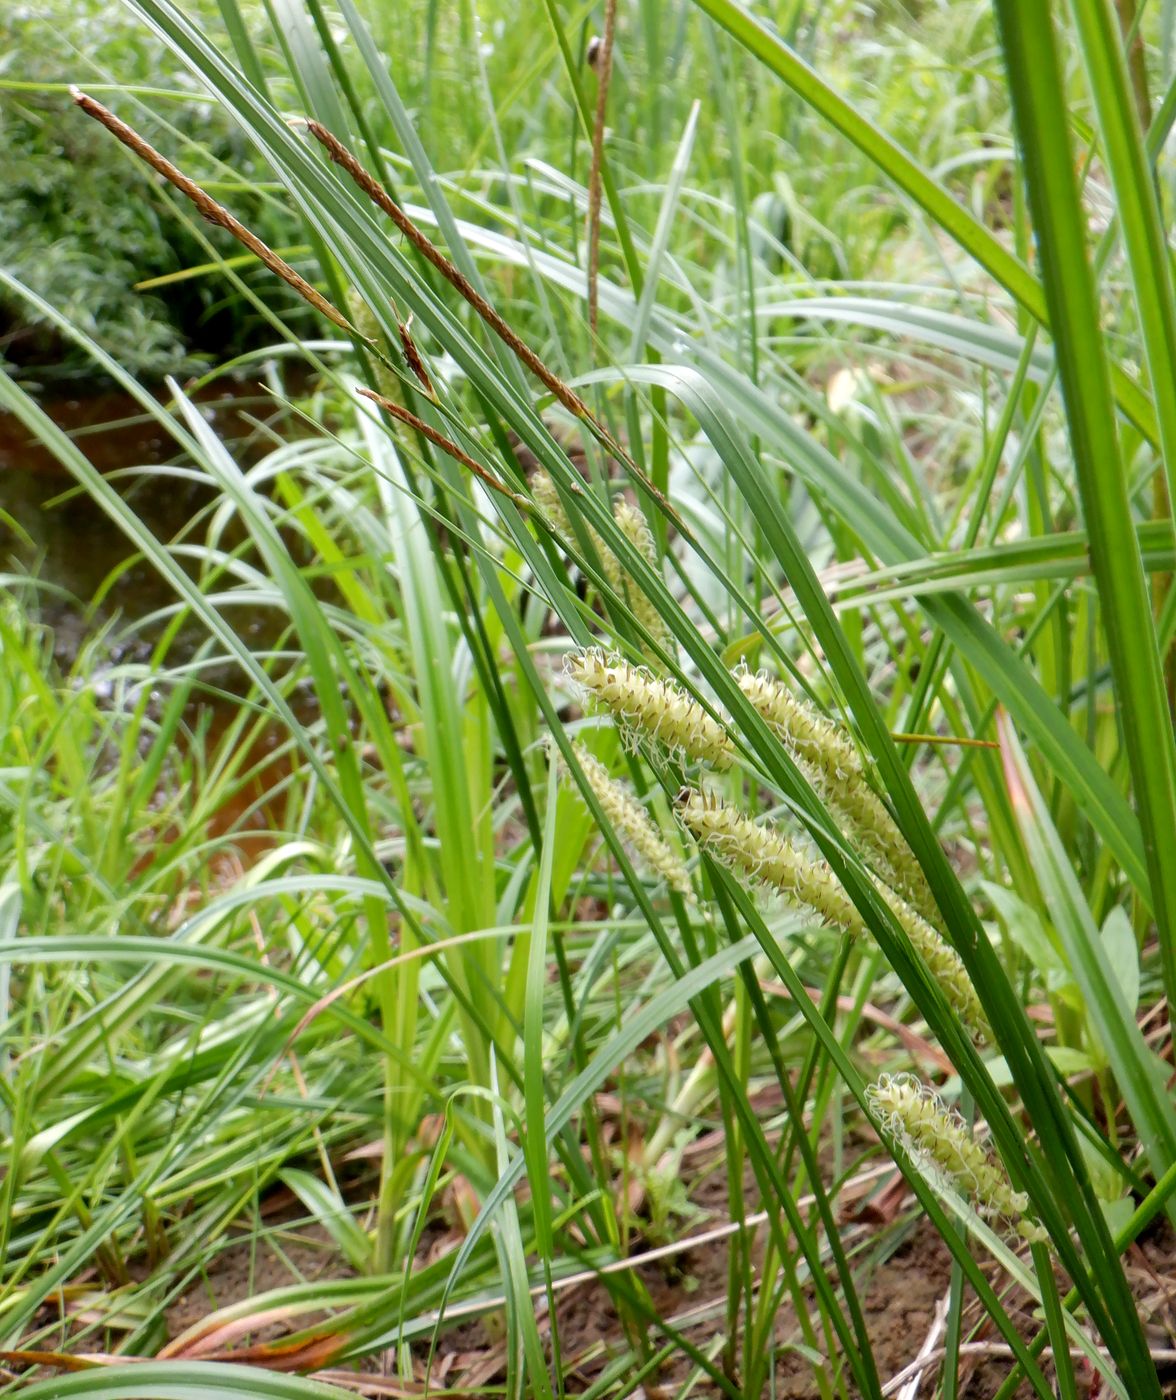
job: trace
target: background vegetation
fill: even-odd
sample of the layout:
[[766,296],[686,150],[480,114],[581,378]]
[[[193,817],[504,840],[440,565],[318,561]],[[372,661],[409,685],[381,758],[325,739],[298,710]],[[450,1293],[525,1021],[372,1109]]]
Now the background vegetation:
[[[879,1394],[923,1339],[871,1329],[863,1302],[903,1243],[951,1250],[947,1307],[922,1384],[960,1396],[977,1340],[1000,1358],[971,1393],[1160,1396],[1169,1321],[1125,1260],[1164,1270],[1176,1157],[1168,999],[1176,988],[1176,776],[1171,671],[1176,330],[1168,245],[1169,7],[957,3],[743,7],[728,0],[621,5],[606,105],[597,325],[590,314],[592,160],[603,16],[593,7],[299,3],[207,8],[130,0],[124,9],[11,15],[0,110],[18,181],[5,206],[3,409],[127,535],[111,575],[146,564],[173,589],[163,609],[95,630],[63,674],[41,617],[54,581],[13,569],[0,617],[0,1003],[5,1010],[0,1285],[7,1388],[32,1396],[405,1394],[446,1354],[429,1387],[522,1394]],[[61,371],[118,386],[175,448],[167,463],[127,461],[129,477],[201,484],[208,505],[162,540],[29,392]],[[115,109],[333,301],[340,320],[323,319],[70,101],[74,81]],[[286,412],[246,452],[220,437],[178,382],[202,365],[256,374]],[[685,786],[787,837],[824,886],[765,889],[772,862],[685,830]],[[634,1255],[719,1224],[727,1258],[692,1300],[688,1261],[672,1308]],[[777,678],[839,727],[833,764],[749,703],[742,666]],[[335,133],[452,263],[428,259],[319,148],[306,117]],[[573,683],[599,645],[631,721],[644,683],[688,723],[643,734]],[[971,1131],[1012,1193],[999,1212],[945,1144]],[[585,1340],[568,1305],[584,1273],[608,1294],[610,1323]],[[941,1094],[900,1118],[885,1095],[911,1071]],[[636,803],[666,844],[660,867],[632,830]],[[981,1005],[963,1012],[941,955]],[[478,295],[534,353],[520,359]]]

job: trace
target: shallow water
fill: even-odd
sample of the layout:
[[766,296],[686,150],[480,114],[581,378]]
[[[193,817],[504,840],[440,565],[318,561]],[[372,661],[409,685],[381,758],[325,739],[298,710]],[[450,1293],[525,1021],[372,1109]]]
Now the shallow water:
[[[133,624],[173,602],[173,592],[148,563],[128,562],[135,551],[118,526],[75,487],[69,471],[11,415],[0,413],[0,570],[26,573],[69,594],[67,598],[47,589],[29,597],[29,608],[53,630],[58,661],[68,667],[89,634],[109,623]],[[42,399],[41,408],[63,429],[97,469],[107,476],[157,538],[166,543],[180,535],[195,515],[216,498],[212,486],[155,472],[151,468],[185,461],[175,442],[129,395],[107,389]],[[243,465],[273,444],[264,427],[275,428],[286,412],[256,380],[217,384],[195,396],[212,427]],[[134,632],[133,649],[150,646],[152,629]]]
[[[12,416],[0,413],[0,573],[27,574],[53,588],[27,588],[22,597],[35,618],[52,629],[56,662],[67,673],[87,641],[101,633],[101,646],[84,667],[85,681],[100,697],[112,693],[108,671],[122,662],[146,660],[163,624],[153,616],[176,601],[170,585],[145,561],[133,561],[134,547],[121,530],[74,482],[70,472]],[[120,493],[160,541],[171,542],[218,497],[211,483],[181,479],[154,469],[186,462],[174,439],[128,395],[105,390],[41,399],[41,406]],[[257,773],[226,797],[208,825],[212,838],[233,831],[237,858],[247,865],[271,844],[279,821],[276,791],[292,770],[290,756],[272,752],[284,736],[276,726],[249,740],[243,768]],[[196,397],[207,420],[239,464],[248,465],[273,447],[277,430],[287,439],[300,428],[258,381],[218,385]],[[181,744],[200,732],[206,751],[217,748],[238,707],[230,697],[244,683],[236,664],[228,663],[201,672],[204,683],[192,688]],[[257,650],[271,644],[283,625],[276,612],[251,617],[238,607],[232,621]],[[170,645],[168,664],[186,660],[207,635],[195,621]],[[308,723],[316,711],[313,695],[301,694],[294,701]]]

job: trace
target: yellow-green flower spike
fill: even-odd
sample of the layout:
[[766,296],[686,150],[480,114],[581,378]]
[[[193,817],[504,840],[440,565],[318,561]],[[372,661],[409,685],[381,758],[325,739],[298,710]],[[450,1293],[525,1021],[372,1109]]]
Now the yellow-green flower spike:
[[866,1089],[867,1102],[887,1137],[899,1144],[921,1168],[940,1178],[966,1198],[982,1218],[1002,1223],[1032,1242],[1048,1239],[1041,1227],[1026,1216],[1029,1202],[1025,1193],[1014,1191],[1004,1172],[972,1137],[959,1113],[949,1112],[933,1089],[912,1075],[904,1073],[895,1075],[885,1074]]
[[530,487],[533,498],[542,511],[557,534],[563,539],[571,535],[570,523],[553,481],[549,474],[543,471],[536,471],[530,478]]
[[603,765],[581,745],[576,744],[575,753],[590,787],[609,821],[635,851],[646,867],[664,879],[670,888],[688,898],[693,897],[690,879],[683,859],[663,837],[643,807],[623,784],[613,779]]
[[[552,479],[546,472],[538,471],[531,477],[532,496],[543,511],[554,530],[564,541],[575,544],[577,537]],[[622,597],[624,593],[622,574],[619,563],[600,535],[588,522],[584,520],[583,528],[599,560],[602,572],[611,589]]]
[[[615,503],[613,512],[617,525],[637,551],[641,554],[655,571],[660,572],[655,542],[642,512],[622,498]],[[631,581],[626,593],[635,618],[648,634],[664,648],[668,650],[672,640],[667,626],[650,599]]]
[[[668,648],[671,639],[666,624],[649,599],[626,574],[619,560],[596,530],[585,521],[582,526],[599,560],[602,573],[612,592],[619,598],[626,599],[635,618],[648,634],[664,648]],[[531,479],[532,494],[556,534],[565,541],[573,543],[577,537],[553,482],[547,473],[539,471]],[[656,570],[658,564],[654,540],[642,513],[622,498],[615,503],[613,514],[618,526],[634,546]]]
[[892,887],[928,921],[939,924],[942,917],[922,869],[884,805],[874,792],[863,783],[851,788],[844,802],[835,794],[830,799],[830,806],[849,823]]
[[835,813],[852,826],[873,859],[879,864],[890,883],[926,918],[936,923],[940,917],[923,872],[884,804],[868,784],[861,758],[847,730],[795,695],[781,682],[762,673],[754,674],[745,669],[734,674],[740,689],[792,755],[809,781]]
[[619,498],[614,504],[613,515],[618,526],[637,550],[651,566],[656,568],[658,563],[655,543],[647,522],[642,512],[623,498]]
[[726,731],[686,692],[674,684],[599,648],[588,648],[568,655],[565,664],[567,673],[591,699],[620,719],[631,733],[655,740],[676,756],[704,763],[720,771],[729,768],[734,760],[734,747]]
[[734,674],[743,693],[794,756],[804,759],[814,769],[837,780],[864,779],[864,772],[859,753],[846,731],[806,702],[796,697],[780,682],[764,674],[743,669]]
[[[698,843],[731,869],[759,883],[764,884],[814,910],[824,922],[837,926],[856,937],[869,932],[866,923],[827,864],[813,858],[771,827],[759,825],[732,806],[712,796],[688,789],[677,798],[679,815]],[[992,1040],[989,1023],[959,955],[926,920],[885,886],[878,884],[877,888],[968,1033],[981,1043]]]
[[678,815],[701,847],[737,873],[773,889],[813,909],[825,921],[856,935],[866,928],[858,912],[825,862],[815,861],[774,829],[762,826],[721,800],[696,790],[686,789],[677,798]]
[[908,936],[913,946],[940,987],[948,1003],[975,1040],[982,1044],[993,1042],[991,1027],[961,958],[931,924],[890,890],[879,883],[877,888]]

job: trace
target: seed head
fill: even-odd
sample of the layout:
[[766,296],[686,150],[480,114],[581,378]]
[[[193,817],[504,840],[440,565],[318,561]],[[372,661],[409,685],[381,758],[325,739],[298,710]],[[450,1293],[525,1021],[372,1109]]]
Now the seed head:
[[588,648],[570,654],[564,663],[568,675],[582,688],[586,695],[621,720],[631,734],[656,740],[679,758],[701,761],[720,771],[730,767],[734,759],[734,747],[726,731],[692,697],[678,686],[599,648]]
[[847,732],[808,703],[796,697],[780,682],[764,674],[742,669],[734,674],[740,689],[794,756],[802,759],[814,769],[839,782],[865,778],[860,756]]
[[702,848],[734,871],[771,888],[815,910],[824,921],[856,934],[865,929],[860,915],[827,865],[812,858],[771,827],[759,825],[732,806],[706,793],[687,788],[677,798],[678,815]]
[[862,843],[896,889],[925,918],[938,923],[939,914],[925,876],[888,810],[868,783],[861,757],[847,730],[792,693],[783,683],[763,673],[754,674],[745,669],[735,673],[740,689],[786,747],[811,784],[831,808],[862,837]]
[[[538,471],[531,478],[532,495],[546,516],[555,533],[565,541],[575,542],[576,534],[552,479],[546,472]],[[583,528],[600,562],[602,572],[613,591],[623,595],[623,583],[619,563],[600,535],[587,521],[582,521]]]
[[[701,846],[730,868],[813,909],[825,921],[857,937],[869,932],[865,921],[827,864],[813,859],[772,827],[758,824],[733,807],[709,795],[685,788],[678,798],[679,816]],[[992,1040],[989,1023],[959,955],[925,919],[880,882],[876,887],[964,1026],[981,1043]]]
[[1030,1241],[1042,1241],[1048,1238],[1039,1225],[1026,1217],[1029,1202],[1026,1193],[1014,1191],[1002,1169],[973,1138],[959,1113],[947,1110],[934,1090],[911,1074],[884,1075],[866,1089],[867,1102],[887,1137],[901,1146],[919,1166],[965,1197],[983,1218],[1003,1223]]
[[[664,621],[648,598],[627,575],[620,561],[596,530],[584,520],[583,528],[600,563],[601,571],[611,591],[619,598],[626,599],[634,616],[647,633],[664,648],[668,648],[671,639]],[[540,470],[530,479],[533,498],[543,511],[555,533],[566,541],[574,541],[575,532],[551,477]],[[634,546],[655,569],[659,568],[653,537],[642,513],[622,498],[614,506],[614,518],[618,526]]]
[[655,569],[658,563],[655,543],[644,514],[622,497],[615,502],[613,514],[618,526],[637,550]]
[[885,886],[878,884],[877,888],[906,933],[916,951],[941,989],[948,1003],[975,1040],[981,1044],[991,1043],[993,1038],[989,1022],[961,958],[934,926]]
[[[616,501],[613,512],[617,525],[634,547],[660,575],[660,570],[655,543],[644,514],[638,509],[621,498]],[[627,593],[629,604],[637,621],[662,648],[668,650],[672,647],[672,638],[665,621],[649,598],[638,588],[633,580],[627,580]]]
[[577,744],[574,751],[587,780],[609,821],[634,849],[647,867],[664,879],[671,888],[688,898],[692,898],[692,889],[684,861],[663,837],[643,807],[623,784],[613,779],[603,765],[581,745]]

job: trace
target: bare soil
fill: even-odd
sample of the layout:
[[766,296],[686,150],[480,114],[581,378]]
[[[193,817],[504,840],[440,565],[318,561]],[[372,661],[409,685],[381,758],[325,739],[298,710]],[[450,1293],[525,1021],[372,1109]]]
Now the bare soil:
[[[890,1200],[895,1213],[888,1222],[873,1218],[874,1208],[846,1228],[856,1247],[853,1264],[861,1277],[865,1319],[882,1382],[894,1378],[916,1359],[932,1331],[937,1349],[944,1340],[935,1320],[949,1290],[951,1256],[930,1225],[910,1213],[899,1184],[897,1191],[876,1193],[875,1199]],[[346,1276],[333,1249],[317,1229],[299,1229],[297,1238],[284,1238],[278,1251],[246,1241],[221,1253],[211,1277],[187,1292],[167,1311],[168,1331],[172,1339],[216,1309],[292,1282],[292,1274],[308,1279]],[[695,1346],[719,1354],[724,1333],[729,1254],[721,1240],[637,1267],[635,1272],[659,1318],[683,1330]],[[557,1305],[558,1342],[569,1395],[587,1390],[613,1358],[629,1348],[625,1328],[603,1284],[592,1280],[561,1293]],[[1176,1346],[1176,1235],[1161,1223],[1128,1255],[1128,1267],[1151,1343],[1160,1348]],[[430,1389],[493,1394],[505,1375],[505,1352],[492,1321],[469,1321],[447,1331],[434,1361]],[[966,1293],[964,1317],[966,1348],[959,1375],[962,1400],[991,1400],[1011,1368],[976,1299]],[[805,1400],[818,1394],[810,1362],[787,1345],[798,1338],[794,1315],[782,1308],[770,1392],[776,1400]],[[726,1184],[713,1172],[691,1193],[710,1218],[692,1222],[686,1234],[697,1235],[726,1219]],[[644,1384],[649,1400],[670,1400],[689,1373],[688,1362],[675,1360]],[[1026,1338],[1039,1329],[1024,1294],[1007,1293],[995,1265],[989,1275]],[[421,1263],[453,1247],[458,1237],[451,1227],[438,1223],[423,1242]],[[384,1366],[373,1357],[368,1377],[349,1376],[352,1386],[371,1382],[370,1394],[390,1394],[377,1378]],[[1079,1394],[1094,1400],[1100,1395],[1097,1375],[1078,1365]],[[938,1380],[937,1355],[923,1374],[917,1396],[934,1395]],[[550,1320],[537,1304],[541,1333],[550,1343]],[[695,1384],[692,1396],[719,1395],[714,1385]],[[1166,1376],[1166,1393],[1176,1397],[1176,1369]],[[421,1348],[418,1355],[422,1383],[427,1349]],[[343,1372],[319,1372],[324,1379],[343,1380]],[[250,1338],[279,1336],[280,1328]],[[1017,1398],[1032,1394],[1024,1385]],[[646,1331],[656,1343],[656,1328]]]

